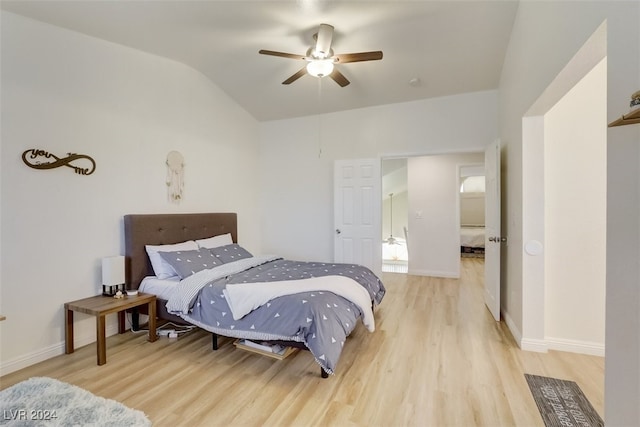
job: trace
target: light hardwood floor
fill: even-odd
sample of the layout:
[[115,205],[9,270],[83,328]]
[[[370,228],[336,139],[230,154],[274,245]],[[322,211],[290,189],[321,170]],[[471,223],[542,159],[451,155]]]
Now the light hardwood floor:
[[77,385],[103,397],[114,399],[146,413],[155,426],[271,425],[364,426],[526,426],[543,425],[523,374],[528,373],[576,381],[598,413],[603,416],[604,358],[551,351],[546,354],[519,351],[505,324],[495,322],[484,305],[482,289],[483,263],[481,259],[465,258],[462,264],[462,277],[458,280],[384,273],[383,279],[388,292],[376,313],[377,331],[369,334],[360,323],[347,342],[335,375],[327,379],[320,379],[318,366],[308,352],[300,352],[282,362],[236,349],[230,339],[220,339],[221,348],[214,353],[208,332],[196,331],[174,340],[163,338],[154,343],[147,342],[145,336],[128,333],[107,338],[108,363],[102,366],[96,366],[94,345],[86,346],[69,355],[62,355],[0,378],[0,389],[34,376],[48,376]]

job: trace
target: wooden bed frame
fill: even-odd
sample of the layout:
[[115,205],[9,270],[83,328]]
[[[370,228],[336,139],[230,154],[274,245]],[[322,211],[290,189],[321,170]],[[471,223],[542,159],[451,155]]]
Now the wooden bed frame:
[[[189,240],[196,240],[224,234],[231,233],[233,242],[237,244],[237,213],[186,213],[184,214],[137,214],[124,216],[125,242],[125,286],[127,290],[138,289],[144,277],[155,275],[144,245],[162,245],[179,243]],[[158,318],[181,324],[186,324],[185,320],[169,313],[166,308],[166,300],[158,299],[156,310]],[[274,343],[306,349],[303,343],[278,341]],[[212,347],[214,351],[218,349],[218,335],[212,332]],[[329,375],[321,368],[321,376],[326,379]],[[134,319],[132,323],[137,327],[137,319],[134,312]]]

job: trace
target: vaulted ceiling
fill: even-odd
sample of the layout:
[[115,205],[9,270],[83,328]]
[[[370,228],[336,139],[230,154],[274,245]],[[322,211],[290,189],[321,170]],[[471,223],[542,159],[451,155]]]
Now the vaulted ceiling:
[[[327,0],[267,1],[188,1],[177,0],[155,1],[88,1],[46,1],[2,0],[0,9],[178,61],[200,71],[258,120],[273,120],[478,91],[496,89],[518,4],[514,1],[349,1]],[[303,55],[314,44],[313,36],[322,22],[335,26],[332,48],[337,53],[381,50],[385,54],[382,60],[337,65],[352,84],[342,88],[329,78],[319,79],[307,74],[289,86],[281,83],[304,66],[303,61],[257,54],[261,48]]]

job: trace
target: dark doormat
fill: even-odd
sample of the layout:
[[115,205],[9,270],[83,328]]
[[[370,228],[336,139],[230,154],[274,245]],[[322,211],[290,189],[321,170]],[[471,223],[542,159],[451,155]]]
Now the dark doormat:
[[604,422],[587,399],[579,387],[575,382],[534,375],[525,374],[526,379],[533,396],[546,427],[577,426],[585,427],[604,426]]

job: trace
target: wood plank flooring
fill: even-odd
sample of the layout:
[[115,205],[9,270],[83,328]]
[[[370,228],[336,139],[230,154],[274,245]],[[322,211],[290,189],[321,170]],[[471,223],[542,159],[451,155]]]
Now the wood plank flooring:
[[483,302],[483,259],[463,258],[461,279],[447,279],[384,273],[383,280],[388,291],[376,314],[377,330],[371,335],[360,323],[347,341],[335,375],[327,379],[320,378],[319,367],[308,352],[301,352],[281,361],[236,349],[231,339],[220,338],[220,350],[212,352],[210,334],[197,330],[172,341],[164,337],[153,343],[147,342],[144,335],[129,333],[107,338],[107,365],[97,366],[95,360],[95,344],[88,345],[69,355],[62,355],[0,378],[1,389],[33,376],[47,376],[68,382],[146,413],[155,426],[213,426],[217,425],[324,426],[543,426],[542,422],[525,380],[524,372],[576,381],[603,419],[604,358],[552,351],[546,354],[520,351],[505,324],[495,322]]

